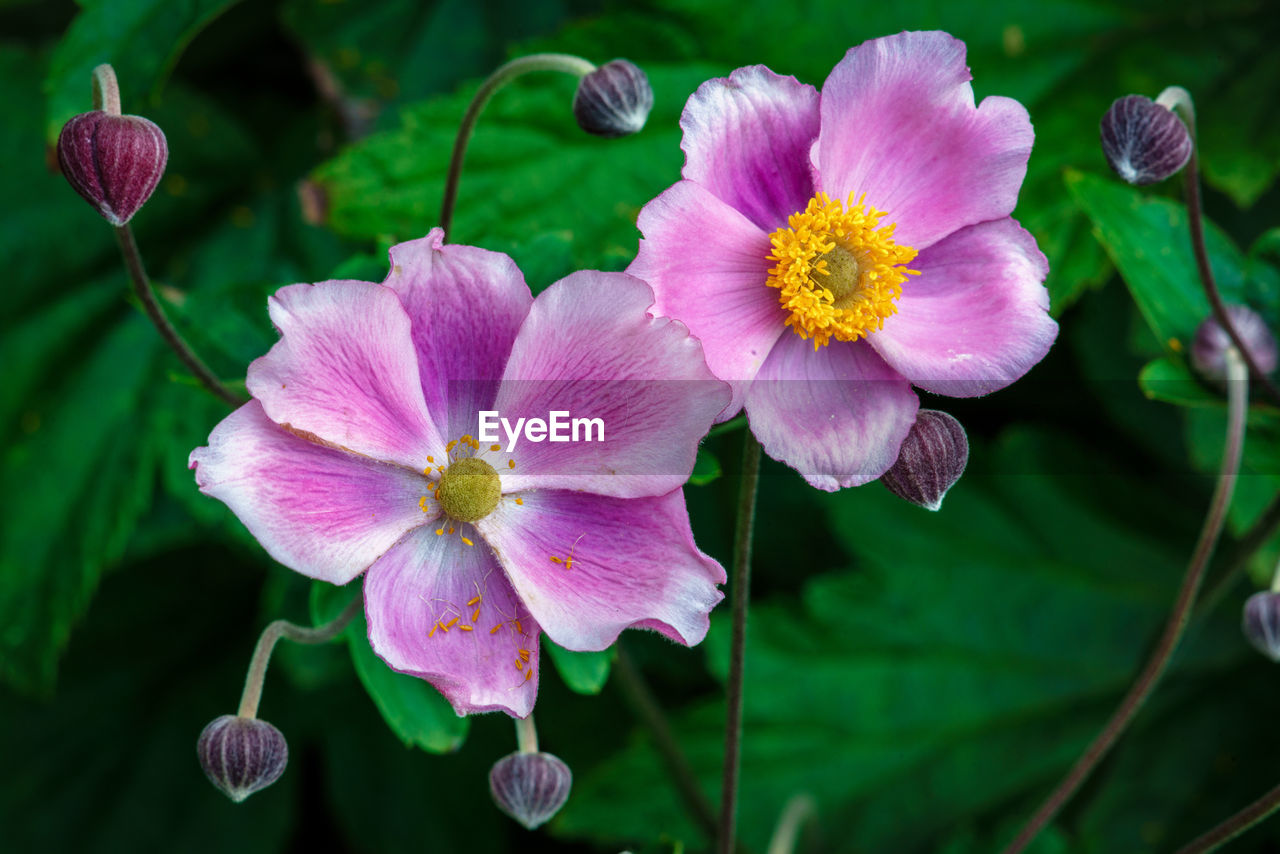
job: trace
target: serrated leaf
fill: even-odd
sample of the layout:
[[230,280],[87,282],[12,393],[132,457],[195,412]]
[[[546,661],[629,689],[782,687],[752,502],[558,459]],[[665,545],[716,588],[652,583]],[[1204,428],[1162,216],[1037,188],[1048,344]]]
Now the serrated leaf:
[[81,10],[56,49],[43,87],[48,100],[45,128],[45,140],[52,145],[66,121],[74,115],[92,109],[91,80],[93,68],[102,63],[112,63],[120,84],[124,113],[141,112],[141,95],[156,96],[182,51],[196,34],[238,0],[80,0]]
[[[468,718],[457,716],[449,704],[431,684],[422,679],[393,671],[373,652],[369,644],[367,624],[361,612],[342,633],[350,649],[357,676],[392,732],[407,746],[418,747],[433,753],[447,753],[458,749],[464,743],[470,722]],[[312,615],[317,625],[333,619],[359,591],[363,581],[359,579],[343,588],[317,581],[312,584]]]
[[557,645],[543,634],[543,649],[549,654],[557,672],[568,687],[578,694],[595,695],[601,692],[608,679],[614,654],[613,648],[595,652],[581,652],[571,651]]

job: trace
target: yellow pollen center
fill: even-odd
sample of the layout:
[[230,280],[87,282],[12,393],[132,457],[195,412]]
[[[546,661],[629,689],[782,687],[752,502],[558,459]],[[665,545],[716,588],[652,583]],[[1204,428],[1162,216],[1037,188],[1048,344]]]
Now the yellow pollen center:
[[468,457],[453,462],[443,473],[435,492],[435,497],[445,514],[458,522],[473,523],[485,517],[495,509],[501,497],[501,482],[496,470],[488,463],[478,458]]
[[882,328],[885,319],[893,314],[906,277],[919,272],[902,266],[918,255],[912,247],[896,244],[893,239],[894,225],[878,226],[884,212],[866,208],[861,200],[855,205],[851,195],[848,208],[820,192],[809,202],[805,210],[790,216],[787,227],[777,229],[770,237],[773,248],[767,259],[776,262],[767,279],[768,286],[780,289],[779,304],[790,313],[785,323],[804,339],[813,339],[815,350],[833,339],[852,342]]

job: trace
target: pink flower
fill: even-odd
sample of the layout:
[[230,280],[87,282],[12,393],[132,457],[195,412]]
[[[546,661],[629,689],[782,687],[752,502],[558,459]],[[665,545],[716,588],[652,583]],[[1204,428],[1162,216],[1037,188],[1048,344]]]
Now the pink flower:
[[[247,386],[254,399],[224,420],[189,460],[201,490],[225,502],[277,561],[310,577],[344,585],[363,572],[370,645],[392,668],[430,680],[461,714],[500,709],[522,718],[532,710],[538,683],[540,630],[569,650],[603,650],[627,627],[649,628],[688,646],[704,638],[725,571],[695,547],[680,487],[693,467],[697,443],[729,400],[728,388],[709,374],[698,343],[681,324],[646,314],[653,294],[643,283],[622,273],[576,272],[533,300],[519,270],[505,254],[444,243],[438,228],[427,237],[391,248],[391,273],[382,285],[338,280],[284,287],[270,301],[270,316],[283,338],[249,367]],[[600,441],[538,442],[531,438],[480,443],[477,413],[493,410],[510,423],[559,411],[601,420]]]
[[1043,282],[1048,264],[1033,238],[1011,218],[1034,137],[1025,108],[1010,98],[988,97],[975,108],[963,43],[942,32],[882,37],[849,50],[819,91],[757,65],[700,86],[683,111],[684,178],[642,209],[640,253],[627,271],[649,282],[656,294],[655,312],[681,320],[701,339],[711,371],[732,384],[734,399],[723,419],[745,407],[752,430],[770,455],[798,469],[812,485],[829,490],[873,481],[892,465],[920,406],[911,386],[959,398],[986,394],[1014,382],[1044,356],[1057,334]]

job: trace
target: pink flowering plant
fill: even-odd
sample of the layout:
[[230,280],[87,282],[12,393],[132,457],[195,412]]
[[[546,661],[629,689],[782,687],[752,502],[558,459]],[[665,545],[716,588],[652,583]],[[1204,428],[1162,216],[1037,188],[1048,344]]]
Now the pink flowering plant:
[[[861,852],[1210,851],[1278,809],[1270,664],[1280,660],[1280,402],[1274,181],[1275,22],[1264,5],[1205,17],[1105,0],[1012,8],[906,0],[886,6],[733,2],[512,6],[496,17],[391,3],[84,3],[58,44],[47,36],[59,9],[7,14],[0,89],[7,95],[9,267],[2,329],[5,523],[0,526],[0,684],[0,750],[14,782],[0,791],[4,851],[455,851],[854,854]],[[1261,854],[1280,844],[1274,820],[1232,845]],[[483,56],[514,56],[471,86]],[[1224,229],[1208,227],[1203,209],[1229,212]],[[1182,84],[1126,95],[1134,81]]]
[[892,465],[920,407],[912,386],[953,398],[984,395],[1010,385],[1044,357],[1057,334],[1043,282],[1049,266],[1033,237],[1011,217],[1032,148],[1033,132],[1025,107],[1008,97],[991,96],[975,107],[963,43],[944,32],[917,32],[876,39],[850,49],[819,90],[756,65],[699,86],[681,116],[684,178],[646,206],[638,219],[643,238],[629,271],[653,285],[657,312],[683,320],[702,341],[712,370],[732,385],[735,399],[725,418],[743,408],[766,453],[796,469],[814,486],[830,490],[874,481]]

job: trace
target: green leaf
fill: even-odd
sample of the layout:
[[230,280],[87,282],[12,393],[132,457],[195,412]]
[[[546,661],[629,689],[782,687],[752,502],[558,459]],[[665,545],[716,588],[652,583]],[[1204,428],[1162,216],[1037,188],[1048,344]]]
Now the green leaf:
[[722,468],[718,458],[704,447],[699,447],[695,461],[694,467],[688,482],[690,485],[699,486],[708,484],[719,478],[722,474]]
[[[393,671],[374,653],[369,644],[367,624],[362,613],[348,626],[343,636],[349,644],[357,675],[390,729],[407,746],[416,746],[433,753],[447,753],[458,749],[464,741],[469,727],[469,718],[457,716],[449,704],[431,684],[422,679]],[[331,620],[346,606],[352,595],[359,595],[360,579],[342,588],[317,580],[312,587],[312,615],[317,625]]]
[[1225,407],[1225,399],[1209,389],[1194,376],[1184,359],[1174,356],[1167,356],[1151,361],[1141,369],[1138,380],[1143,392],[1148,398],[1184,406],[1206,406]]
[[92,109],[91,86],[92,71],[98,64],[109,63],[114,67],[120,84],[122,105],[125,113],[141,112],[138,95],[144,93],[154,100],[181,53],[194,36],[217,16],[234,4],[237,0],[80,0],[81,10],[56,49],[43,87],[48,100],[44,138],[51,144],[55,142],[64,123],[74,115]]
[[[1095,234],[1120,272],[1158,342],[1174,353],[1188,346],[1199,323],[1211,314],[1198,274],[1189,236],[1185,207],[1163,199],[1147,197],[1122,183],[1071,170],[1065,177],[1067,187],[1093,223]],[[1205,238],[1210,261],[1219,288],[1225,301],[1241,301],[1245,291],[1245,260],[1229,239],[1211,223],[1205,222]]]
[[595,652],[579,652],[567,650],[555,643],[543,634],[543,648],[550,656],[557,671],[567,686],[573,691],[580,694],[593,695],[599,694],[607,681],[611,667],[614,654],[613,648]]

